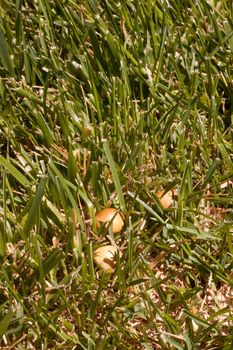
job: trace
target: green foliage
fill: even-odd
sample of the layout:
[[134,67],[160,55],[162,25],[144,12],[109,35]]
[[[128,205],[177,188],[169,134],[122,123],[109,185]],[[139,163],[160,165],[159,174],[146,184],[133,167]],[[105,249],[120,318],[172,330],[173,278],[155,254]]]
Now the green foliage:
[[[233,347],[232,330],[232,287],[233,167],[232,163],[233,77],[233,9],[231,1],[203,0],[188,1],[54,0],[1,0],[0,7],[0,243],[0,347],[12,349],[126,349],[184,349],[229,350]],[[101,245],[110,243],[118,246],[123,254],[117,257],[117,268],[113,275],[101,274],[93,262],[94,250]],[[111,228],[96,228],[95,212],[110,206],[121,209],[125,217],[124,232],[113,235]],[[170,208],[163,208],[156,193],[161,189],[168,191],[175,188],[178,193]]]

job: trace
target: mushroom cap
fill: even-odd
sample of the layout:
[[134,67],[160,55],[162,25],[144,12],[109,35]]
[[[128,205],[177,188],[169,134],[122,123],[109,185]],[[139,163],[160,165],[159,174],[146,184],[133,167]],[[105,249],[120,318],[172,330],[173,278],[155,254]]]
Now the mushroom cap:
[[109,245],[104,245],[106,246],[102,246],[96,249],[93,256],[94,260],[94,261],[98,267],[102,269],[104,272],[108,273],[112,273],[115,271],[116,265],[116,255],[118,250],[115,246]]
[[156,193],[157,196],[160,200],[161,204],[165,210],[167,208],[173,203],[174,199],[174,195],[176,195],[176,190],[169,190],[169,191],[165,193],[165,191],[160,191]]
[[118,211],[114,208],[105,208],[96,214],[95,219],[96,217],[96,223],[97,227],[100,227],[101,224],[111,222],[112,228],[113,233],[119,233],[122,229],[124,225],[124,223],[123,214]]

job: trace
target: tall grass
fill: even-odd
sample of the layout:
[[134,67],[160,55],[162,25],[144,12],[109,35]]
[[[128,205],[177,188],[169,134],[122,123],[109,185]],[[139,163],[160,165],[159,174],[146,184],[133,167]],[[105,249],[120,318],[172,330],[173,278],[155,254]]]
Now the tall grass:
[[[233,164],[232,160],[233,78],[233,9],[231,1],[181,1],[45,0],[2,0],[0,6],[0,186],[0,336],[2,349],[82,349],[91,350],[124,349],[167,350],[218,349],[229,350],[233,347],[232,324],[232,290]],[[110,243],[117,245],[123,254],[117,258],[117,267],[114,275],[102,274],[93,262],[94,250],[101,245]],[[96,227],[95,212],[110,206],[121,209],[125,217],[124,232],[113,235],[110,229]],[[166,191],[177,188],[177,196],[171,207],[164,210],[156,194],[161,189]]]

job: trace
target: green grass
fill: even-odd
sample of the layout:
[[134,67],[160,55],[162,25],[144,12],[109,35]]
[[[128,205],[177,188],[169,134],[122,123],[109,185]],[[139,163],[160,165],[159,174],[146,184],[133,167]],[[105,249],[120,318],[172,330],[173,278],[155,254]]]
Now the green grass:
[[[233,6],[231,1],[199,0],[136,1],[90,0],[1,0],[0,11],[0,263],[0,348],[5,349],[75,349],[98,350],[116,349],[171,350],[231,350],[233,346],[233,297],[232,292],[233,262],[233,148],[232,144],[233,96]],[[94,250],[103,243],[118,245],[123,257],[118,256],[116,273],[110,275],[101,274],[93,261]],[[109,206],[120,208],[125,216],[124,232],[113,235],[110,229],[96,228],[94,212]],[[156,195],[157,190],[178,189],[178,195],[173,206],[164,211]]]

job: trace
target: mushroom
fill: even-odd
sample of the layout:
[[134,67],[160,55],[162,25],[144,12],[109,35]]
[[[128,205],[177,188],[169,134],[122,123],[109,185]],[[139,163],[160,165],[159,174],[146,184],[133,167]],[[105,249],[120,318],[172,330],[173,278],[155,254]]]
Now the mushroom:
[[116,257],[118,250],[115,246],[111,245],[104,245],[106,246],[102,246],[96,249],[93,256],[94,260],[94,261],[98,267],[102,269],[104,272],[108,273],[112,273],[115,271],[116,265]]
[[160,202],[163,208],[165,209],[169,207],[173,202],[174,200],[174,196],[177,195],[177,191],[175,190],[169,190],[168,192],[162,191],[157,192],[156,195],[160,200]]
[[95,219],[96,217],[96,225],[98,229],[101,225],[102,224],[106,224],[111,223],[112,227],[112,232],[115,233],[119,233],[122,229],[124,225],[124,218],[122,213],[113,208],[105,208],[96,214]]

